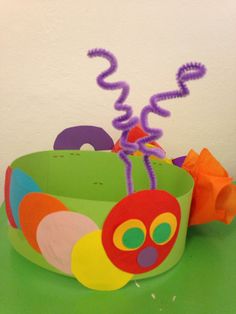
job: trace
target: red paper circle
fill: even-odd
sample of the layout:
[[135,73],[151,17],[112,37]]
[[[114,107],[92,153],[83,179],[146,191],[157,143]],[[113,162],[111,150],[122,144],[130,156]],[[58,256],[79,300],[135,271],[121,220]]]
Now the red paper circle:
[[[108,256],[114,265],[123,270],[135,274],[143,273],[153,269],[160,265],[166,258],[169,254],[176,240],[179,230],[181,215],[180,207],[178,201],[172,195],[165,191],[155,190],[145,190],[129,195],[116,204],[108,215],[104,223],[102,233],[102,239],[103,245]],[[145,240],[142,246],[135,250],[121,250],[114,245],[113,238],[114,233],[119,226],[127,220],[136,219],[144,223],[147,231]],[[150,228],[153,221],[156,217],[164,213],[172,213],[176,218],[177,222],[177,226],[174,234],[166,244],[158,245],[152,239],[150,233]],[[140,261],[147,264],[141,266]],[[145,254],[150,254],[150,260],[149,256],[145,256]]]
[[12,170],[9,166],[6,171],[5,178],[5,187],[4,191],[5,197],[5,204],[6,212],[8,219],[8,220],[12,227],[17,228],[17,226],[14,219],[12,212],[10,201],[10,186],[11,182]]

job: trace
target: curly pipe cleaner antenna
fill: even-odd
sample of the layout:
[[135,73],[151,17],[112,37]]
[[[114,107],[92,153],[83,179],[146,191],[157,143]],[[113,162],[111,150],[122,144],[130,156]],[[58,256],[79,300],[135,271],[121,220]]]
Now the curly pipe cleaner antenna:
[[150,99],[150,103],[141,110],[140,120],[142,127],[149,135],[145,137],[138,140],[139,149],[144,155],[144,163],[150,179],[150,189],[156,189],[157,183],[155,174],[150,162],[149,157],[153,155],[159,158],[165,158],[165,152],[159,148],[156,149],[147,147],[146,144],[159,139],[163,133],[161,129],[154,128],[150,128],[148,122],[148,114],[153,113],[163,117],[167,117],[170,116],[170,112],[167,110],[159,106],[158,103],[160,101],[187,96],[190,92],[186,84],[187,81],[194,80],[202,78],[205,74],[206,70],[205,66],[200,63],[187,63],[179,68],[176,77],[177,83],[179,87],[179,90],[172,91],[160,93],[153,95]]
[[118,130],[122,131],[120,142],[122,149],[119,153],[119,156],[125,164],[126,168],[126,174],[127,190],[128,194],[133,193],[134,187],[133,189],[132,168],[132,164],[128,157],[128,155],[139,149],[138,148],[138,144],[134,143],[129,143],[127,138],[129,132],[139,121],[138,117],[132,117],[133,113],[131,106],[124,103],[128,96],[129,92],[129,85],[125,81],[113,82],[106,82],[105,79],[116,71],[118,66],[117,61],[114,55],[108,51],[101,49],[95,49],[88,51],[88,57],[100,57],[104,58],[109,61],[110,67],[99,75],[97,78],[97,82],[100,87],[107,90],[113,90],[120,89],[121,93],[116,101],[114,106],[116,110],[125,112],[124,114],[116,118],[112,122],[113,126]]

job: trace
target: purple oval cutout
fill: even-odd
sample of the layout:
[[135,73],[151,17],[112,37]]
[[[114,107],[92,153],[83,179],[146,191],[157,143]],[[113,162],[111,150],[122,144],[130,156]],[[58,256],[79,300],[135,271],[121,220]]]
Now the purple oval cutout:
[[156,249],[153,247],[149,246],[144,249],[138,254],[138,264],[142,267],[147,267],[151,266],[156,263],[158,257],[158,253]]

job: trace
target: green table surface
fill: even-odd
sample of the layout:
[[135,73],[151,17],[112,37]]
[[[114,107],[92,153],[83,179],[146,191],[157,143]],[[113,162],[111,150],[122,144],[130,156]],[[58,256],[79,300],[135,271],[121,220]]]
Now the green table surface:
[[189,229],[185,254],[177,266],[162,275],[152,278],[129,283],[126,287],[114,292],[98,292],[86,289],[73,279],[58,275],[43,269],[31,263],[14,251],[9,242],[7,235],[7,228],[8,224],[3,205],[0,210],[0,314],[39,314],[87,314],[91,313],[100,314],[127,314],[177,313],[184,314],[236,314],[236,220],[230,225],[224,225],[217,222],[192,228]]

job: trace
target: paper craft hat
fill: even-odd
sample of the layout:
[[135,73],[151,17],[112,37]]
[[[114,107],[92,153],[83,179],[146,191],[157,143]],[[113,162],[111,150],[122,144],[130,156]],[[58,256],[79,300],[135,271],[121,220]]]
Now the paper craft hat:
[[[111,83],[104,80],[116,70],[117,64],[115,57],[104,49],[89,50],[88,57],[103,57],[110,62],[109,68],[98,76],[97,83],[104,89],[119,89],[121,93],[114,105],[115,109],[125,113],[113,120],[113,126],[121,132],[121,138],[115,146],[112,139],[102,128],[87,126],[80,126],[67,129],[58,135],[54,144],[54,151],[38,152],[18,158],[7,168],[5,184],[5,196],[6,210],[9,222],[9,237],[14,248],[21,254],[34,263],[49,270],[74,277],[87,288],[98,290],[115,290],[121,288],[131,280],[148,278],[163,273],[175,265],[180,259],[184,251],[194,182],[193,177],[185,170],[172,164],[165,156],[165,152],[156,141],[162,134],[162,130],[150,127],[148,121],[149,114],[153,113],[164,117],[169,115],[168,111],[160,107],[159,102],[165,100],[188,95],[187,81],[200,78],[206,73],[205,67],[198,63],[192,63],[182,66],[177,73],[178,90],[154,95],[150,99],[148,105],[144,106],[139,118],[134,116],[131,107],[125,102],[130,89],[126,82]],[[81,145],[88,143],[94,147],[95,151],[80,151]]]

